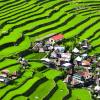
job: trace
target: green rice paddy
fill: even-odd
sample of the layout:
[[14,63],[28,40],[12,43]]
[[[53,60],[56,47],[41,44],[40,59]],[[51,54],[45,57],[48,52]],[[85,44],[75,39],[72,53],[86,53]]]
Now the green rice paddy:
[[[100,0],[40,0],[42,1],[36,0],[0,0],[0,74],[2,69],[7,69],[12,73],[15,71],[19,70],[21,66],[18,62],[17,60],[20,54],[26,53],[26,51],[30,48],[31,44],[31,42],[33,42],[48,35],[49,34],[56,33],[60,33],[64,34],[65,39],[65,43],[64,44],[69,47],[73,45],[73,43],[75,39],[73,38],[78,37],[78,42],[83,40],[87,38],[89,42],[93,47],[89,52],[90,55],[96,54],[100,55],[100,27],[99,29],[100,23]],[[63,75],[63,73],[59,71],[46,68],[41,62],[35,62],[35,60],[39,60],[47,55],[44,53],[36,53],[32,52],[27,54],[26,55],[24,54],[25,59],[30,60],[29,65],[30,63],[30,67],[25,71],[24,70],[22,75],[18,78],[14,80],[14,84],[11,84],[0,88],[0,100],[77,100],[77,98],[81,100],[92,100],[90,95],[88,91],[85,89],[76,89],[72,91],[72,94],[70,98],[66,98],[69,93],[67,86],[64,82],[58,78]],[[58,77],[56,81],[55,80],[56,77]],[[78,95],[81,94],[83,95]]]

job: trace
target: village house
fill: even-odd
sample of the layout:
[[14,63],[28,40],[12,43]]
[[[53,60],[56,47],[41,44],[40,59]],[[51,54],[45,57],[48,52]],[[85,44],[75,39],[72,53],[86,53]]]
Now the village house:
[[99,67],[100,69],[100,61],[97,62],[97,67]]
[[49,63],[52,61],[48,58],[43,58],[40,60],[48,63]]
[[54,48],[55,52],[57,49],[59,53],[61,52],[62,53],[65,51],[65,47],[63,46],[55,45]]
[[80,52],[80,50],[79,49],[75,47],[72,51],[74,54],[79,54]]
[[87,70],[82,72],[77,72],[82,76],[83,76],[85,80],[92,78],[92,73],[91,73]]
[[32,46],[32,50],[36,52],[40,51],[39,50],[39,47],[38,46],[34,46],[33,48]]
[[63,69],[67,68],[65,69],[70,68],[70,70],[73,65],[70,63],[65,63],[61,65],[65,68]]
[[82,41],[82,47],[84,50],[88,50],[92,47],[91,46],[88,42],[88,39],[86,39]]
[[42,48],[43,48],[43,42],[39,41],[37,41],[32,48],[33,51],[35,51],[39,52],[39,49]]
[[67,53],[60,53],[61,55],[61,59],[62,57],[63,61],[70,62],[71,58],[71,55],[73,55],[69,52],[65,52]]
[[81,55],[82,59],[87,59],[88,58],[88,54],[86,53],[84,53]]
[[54,50],[53,53],[52,51],[50,57],[53,58],[57,58],[57,54]]
[[98,100],[100,99],[100,86],[98,85],[96,86],[95,86],[94,90]]
[[24,69],[28,67],[29,67],[28,61],[21,57],[18,59],[18,60],[20,64],[21,64]]
[[82,57],[79,56],[75,58],[74,61],[73,61],[75,66],[80,66],[81,65]]
[[100,61],[100,57],[98,57],[97,60]]
[[68,83],[70,83],[72,80],[72,76],[71,75],[67,75],[67,76],[63,81],[63,82]]
[[87,60],[83,60],[81,64],[82,66],[86,67],[90,67],[91,63]]
[[40,53],[45,52],[44,48],[42,46],[40,49],[39,47],[39,51]]
[[59,34],[55,35],[49,38],[49,42],[52,44],[56,44],[55,43],[64,39],[64,35],[62,34]]
[[0,75],[0,82],[2,82],[6,84],[7,86],[10,82],[10,79],[7,77],[3,75]]
[[12,73],[11,78],[14,79],[18,78],[21,74],[19,71],[16,71]]
[[53,46],[49,46],[48,49],[50,51],[51,51],[55,48]]
[[9,70],[5,69],[1,71],[2,75],[6,76],[6,78],[9,74]]
[[50,44],[47,44],[43,45],[44,52],[45,51],[52,51],[53,50],[53,46]]

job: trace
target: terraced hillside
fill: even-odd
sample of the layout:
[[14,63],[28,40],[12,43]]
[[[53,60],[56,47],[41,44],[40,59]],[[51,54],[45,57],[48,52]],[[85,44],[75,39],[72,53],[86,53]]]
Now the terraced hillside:
[[[16,60],[17,57],[18,59],[19,54],[23,53],[26,58],[26,59],[33,58],[39,59],[45,56],[45,54],[41,54],[40,56],[36,56],[39,54],[32,54],[30,53],[26,54],[26,51],[30,48],[31,44],[31,42],[33,42],[46,36],[49,34],[56,33],[60,33],[64,34],[65,38],[64,43],[65,45],[70,47],[70,46],[74,45],[73,41],[81,41],[87,38],[92,46],[92,48],[89,52],[91,55],[97,53],[99,56],[100,52],[100,0],[0,0],[0,71],[4,69],[8,69],[12,72],[20,69],[20,65],[19,64]],[[30,60],[30,65],[31,67],[24,72],[24,71],[20,78],[19,78],[14,81],[17,84],[14,84],[6,86],[2,86],[0,89],[0,100],[28,100],[26,99],[33,100],[51,100],[55,100],[55,97],[58,97],[59,100],[65,99],[66,100],[66,98],[69,93],[69,92],[66,86],[61,80],[59,82],[59,76],[62,76],[63,73],[44,67],[44,65],[38,62],[31,62]],[[52,75],[49,74],[52,73]]]
[[[99,17],[100,19],[99,13],[100,13],[99,9],[100,1],[98,0],[93,1],[91,0],[74,0],[70,1],[64,0],[44,0],[41,2],[37,1],[39,0],[34,0],[26,1],[26,2],[22,0],[17,1],[11,0],[6,1],[6,2],[2,0],[0,3],[0,58],[12,55],[12,54],[27,50],[30,46],[30,40],[34,41],[38,38],[43,37],[49,34],[54,33],[63,33],[65,36],[66,40],[66,44],[68,43],[67,41],[73,39],[74,36],[79,37],[79,40],[77,41],[81,41],[85,38],[88,38],[93,48],[90,52],[90,54],[96,53],[100,53],[99,51],[100,49],[100,28],[98,27],[100,23]],[[14,44],[18,44],[17,45],[15,48]],[[17,48],[18,50],[15,49]]]

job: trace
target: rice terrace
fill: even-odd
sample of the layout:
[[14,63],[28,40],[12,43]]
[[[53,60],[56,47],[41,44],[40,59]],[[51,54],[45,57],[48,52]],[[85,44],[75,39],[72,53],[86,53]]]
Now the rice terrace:
[[100,0],[0,0],[0,100],[100,100]]

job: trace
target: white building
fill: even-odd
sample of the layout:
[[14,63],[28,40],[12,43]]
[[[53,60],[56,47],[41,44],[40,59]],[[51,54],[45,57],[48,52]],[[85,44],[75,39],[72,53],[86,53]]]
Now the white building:
[[76,48],[76,47],[71,51],[74,53],[80,53],[79,49]]

